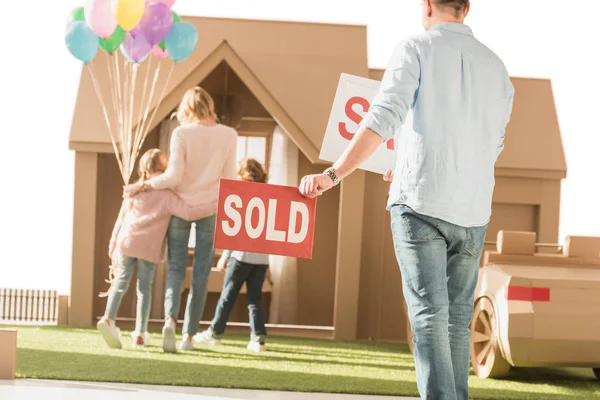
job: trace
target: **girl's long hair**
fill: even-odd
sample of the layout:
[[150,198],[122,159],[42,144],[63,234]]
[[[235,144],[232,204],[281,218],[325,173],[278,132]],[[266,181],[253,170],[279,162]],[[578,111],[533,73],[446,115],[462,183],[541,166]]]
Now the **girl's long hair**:
[[152,175],[156,173],[160,173],[164,172],[164,167],[162,162],[162,158],[166,155],[159,149],[154,148],[146,151],[140,159],[138,169],[139,177],[138,182],[142,183],[149,179]]
[[263,167],[262,164],[255,159],[251,158],[246,158],[239,161],[238,166],[238,176],[241,180],[245,181],[263,183],[267,183],[268,179],[268,176]]

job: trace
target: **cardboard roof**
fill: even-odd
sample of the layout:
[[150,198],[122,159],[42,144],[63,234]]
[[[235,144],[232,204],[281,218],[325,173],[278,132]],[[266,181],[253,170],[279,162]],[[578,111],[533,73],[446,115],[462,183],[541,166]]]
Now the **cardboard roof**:
[[[312,162],[318,161],[318,154],[340,74],[344,72],[361,76],[368,76],[366,26],[360,26],[196,17],[184,17],[183,19],[194,24],[198,30],[200,40],[195,53],[188,59],[176,66],[166,91],[164,103],[158,110],[155,123],[167,116],[187,88],[199,84],[222,59],[234,64],[239,68],[231,67],[264,105],[268,104],[273,116]],[[110,140],[99,104],[89,75],[84,68],[81,76],[79,92],[75,108],[70,138],[71,144],[108,144]],[[100,53],[94,62],[94,69],[100,87],[108,87],[108,70],[105,65],[108,56]],[[164,67],[158,80],[164,80],[169,70]],[[140,71],[144,70],[146,64],[141,64]]]
[[[497,168],[560,172],[563,178],[567,168],[551,83],[548,79],[519,78],[511,77],[515,90],[515,96],[511,120],[507,127],[504,150],[500,156],[496,165]],[[384,69],[371,69],[369,75],[373,79],[382,80]]]

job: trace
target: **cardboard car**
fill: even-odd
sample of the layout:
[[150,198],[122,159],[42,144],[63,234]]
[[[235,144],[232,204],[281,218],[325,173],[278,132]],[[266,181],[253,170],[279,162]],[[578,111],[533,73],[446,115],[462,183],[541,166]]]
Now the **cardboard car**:
[[536,249],[544,245],[536,245],[536,233],[499,231],[496,250],[486,252],[475,295],[475,305],[471,327],[471,360],[475,374],[482,378],[498,378],[506,375],[512,367],[592,367],[595,374],[600,380],[600,237],[568,237],[565,244],[557,254],[536,253]]

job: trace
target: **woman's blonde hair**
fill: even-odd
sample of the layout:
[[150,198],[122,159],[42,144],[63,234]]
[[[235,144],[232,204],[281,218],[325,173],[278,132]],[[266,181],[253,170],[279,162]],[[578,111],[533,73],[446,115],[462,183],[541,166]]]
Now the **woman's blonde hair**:
[[187,90],[183,97],[176,113],[176,117],[180,123],[188,123],[195,120],[205,120],[207,119],[217,121],[218,119],[216,114],[214,101],[210,94],[201,87],[198,86]]
[[157,173],[161,173],[165,171],[164,159],[166,159],[165,153],[159,149],[154,148],[147,151],[142,156],[139,161],[138,171],[139,175],[139,181],[143,182],[149,179],[153,174]]
[[268,177],[261,163],[254,159],[250,158],[245,158],[238,162],[238,175],[241,180],[245,181],[263,183],[267,183]]

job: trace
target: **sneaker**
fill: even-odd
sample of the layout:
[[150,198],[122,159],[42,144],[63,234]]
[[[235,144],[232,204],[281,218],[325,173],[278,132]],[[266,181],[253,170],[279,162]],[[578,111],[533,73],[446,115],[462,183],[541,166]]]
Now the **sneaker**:
[[169,353],[177,353],[176,341],[176,337],[175,324],[172,320],[168,320],[165,324],[162,331],[163,339],[163,351]]
[[198,333],[194,336],[193,341],[197,344],[206,344],[214,346],[216,345],[220,345],[221,343],[221,339],[215,337],[213,332],[212,329],[208,329],[204,331],[199,333]]
[[180,350],[185,351],[190,351],[195,349],[194,345],[192,340],[182,340],[180,343],[180,347],[179,345]]
[[97,323],[97,328],[108,346],[115,349],[122,349],[122,344],[120,340],[120,332],[113,322],[112,325],[107,319],[103,318]]
[[132,339],[134,339],[139,336],[141,336],[145,345],[150,345],[151,337],[149,333],[147,332],[145,332],[142,334],[136,331],[133,331],[131,334]]
[[135,349],[139,348],[143,348],[145,343],[144,342],[144,338],[141,336],[135,336],[133,339],[132,347]]
[[258,353],[266,351],[266,345],[263,343],[258,342],[254,341],[250,341],[250,342],[247,347],[248,350]]

